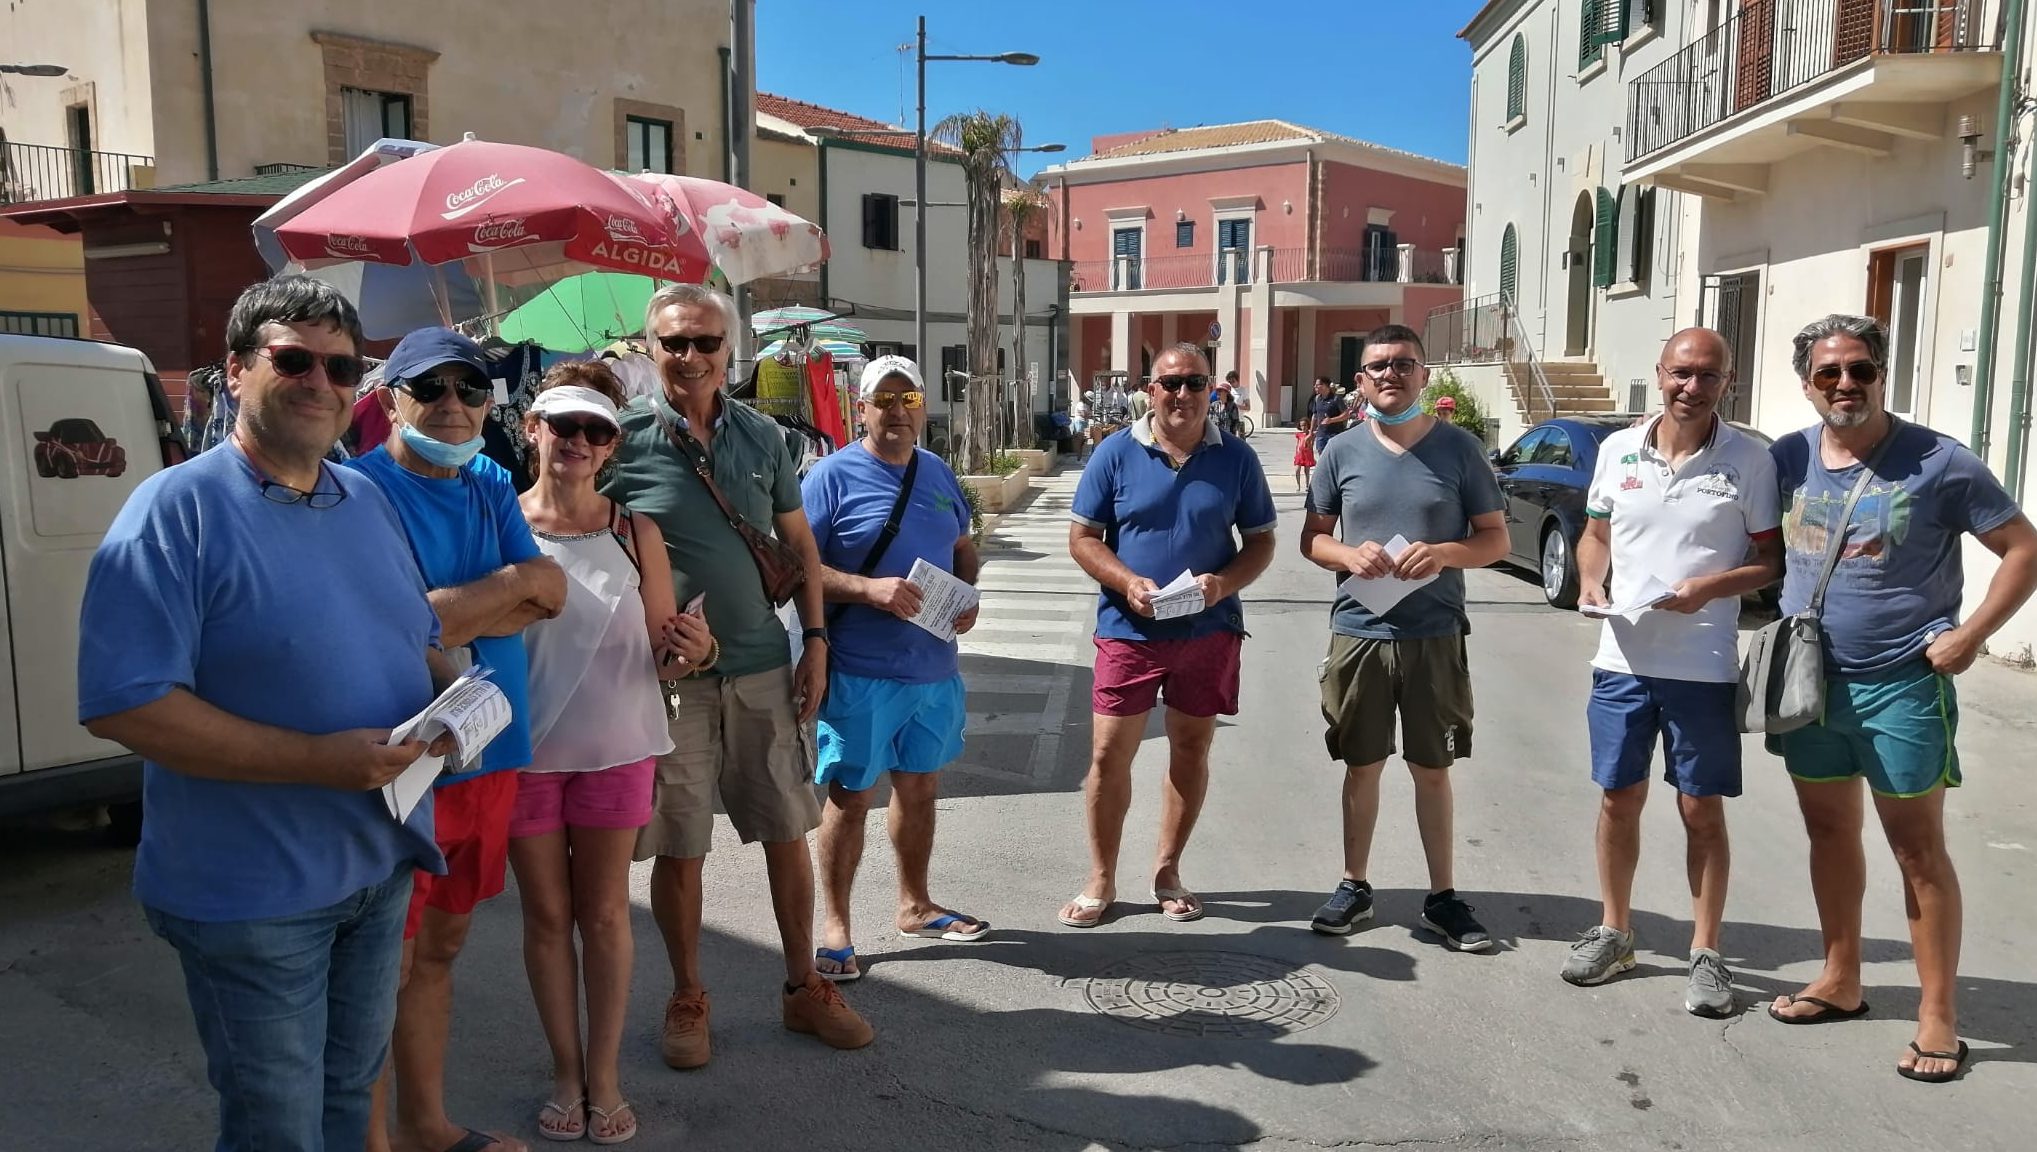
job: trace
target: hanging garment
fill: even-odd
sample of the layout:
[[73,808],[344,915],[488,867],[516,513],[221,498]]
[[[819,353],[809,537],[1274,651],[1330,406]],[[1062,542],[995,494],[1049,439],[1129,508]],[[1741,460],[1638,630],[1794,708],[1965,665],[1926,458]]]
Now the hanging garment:
[[840,398],[836,389],[833,357],[823,349],[817,349],[809,354],[805,368],[808,383],[810,420],[813,426],[829,438],[831,450],[840,448],[847,443]]

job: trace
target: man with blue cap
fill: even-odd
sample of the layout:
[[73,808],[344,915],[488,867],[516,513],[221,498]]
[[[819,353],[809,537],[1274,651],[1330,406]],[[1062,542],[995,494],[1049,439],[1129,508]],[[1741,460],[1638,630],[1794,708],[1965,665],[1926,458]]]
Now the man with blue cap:
[[[522,1152],[519,1141],[453,1124],[444,1111],[443,1084],[452,995],[451,969],[467,934],[474,907],[504,890],[510,822],[521,768],[531,762],[523,630],[530,622],[555,616],[564,604],[567,583],[560,565],[542,554],[521,511],[513,483],[504,468],[481,455],[482,428],[493,394],[482,352],[474,342],[446,328],[427,328],[404,337],[387,362],[378,399],[395,432],[384,444],[348,465],[368,475],[394,505],[440,621],[441,642],[456,663],[484,664],[512,706],[512,722],[483,750],[479,762],[453,765],[435,787],[436,839],[447,860],[447,875],[417,877],[404,936],[403,979],[392,1046],[398,1147]],[[388,1149],[380,1087],[369,1152]]]

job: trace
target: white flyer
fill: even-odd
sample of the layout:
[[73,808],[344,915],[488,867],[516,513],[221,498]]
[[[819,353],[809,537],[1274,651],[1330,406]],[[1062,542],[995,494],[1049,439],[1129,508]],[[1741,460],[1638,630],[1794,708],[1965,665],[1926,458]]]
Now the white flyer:
[[1207,607],[1202,589],[1196,576],[1185,569],[1179,576],[1151,596],[1150,601],[1155,619],[1164,620],[1197,614]]
[[1644,572],[1626,599],[1620,602],[1601,606],[1579,604],[1579,611],[1584,614],[1601,617],[1619,616],[1632,620],[1640,614],[1676,594],[1674,588],[1652,573]]
[[[387,742],[394,745],[413,738],[429,743],[445,732],[453,735],[458,763],[472,763],[511,720],[511,706],[501,689],[488,680],[490,669],[476,665],[462,674],[428,706],[392,731]],[[396,821],[406,821],[420,800],[428,793],[444,767],[444,758],[425,754],[381,790],[386,806]]]
[[977,589],[920,557],[907,574],[907,580],[920,590],[922,599],[921,608],[909,621],[945,641],[955,641],[954,620],[978,604],[979,594]]
[[[1435,575],[1409,581],[1392,575],[1370,578],[1351,575],[1340,584],[1340,590],[1376,616],[1383,616],[1407,596],[1435,580]],[[1403,535],[1396,535],[1383,546],[1388,558],[1397,562],[1402,554],[1412,545]]]

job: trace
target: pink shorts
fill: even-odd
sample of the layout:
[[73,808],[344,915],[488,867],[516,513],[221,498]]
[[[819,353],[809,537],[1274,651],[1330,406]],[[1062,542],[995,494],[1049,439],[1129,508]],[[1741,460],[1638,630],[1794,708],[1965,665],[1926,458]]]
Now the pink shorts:
[[650,822],[656,757],[595,771],[520,772],[519,788],[509,826],[511,839],[549,834],[567,827],[613,830],[641,828]]
[[1242,635],[1236,631],[1222,630],[1199,637],[1174,640],[1131,640],[1097,637],[1092,698],[1093,712],[1108,716],[1136,716],[1151,711],[1164,690],[1166,707],[1192,717],[1235,715],[1239,710],[1239,681]]

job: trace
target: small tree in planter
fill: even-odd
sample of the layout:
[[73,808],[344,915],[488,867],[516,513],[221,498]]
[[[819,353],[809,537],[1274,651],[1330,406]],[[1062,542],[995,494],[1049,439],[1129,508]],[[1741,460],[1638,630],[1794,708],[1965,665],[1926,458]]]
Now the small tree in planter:
[[1421,400],[1424,411],[1434,415],[1437,410],[1437,401],[1446,395],[1455,399],[1455,412],[1450,418],[1451,423],[1471,433],[1484,442],[1488,433],[1487,418],[1477,395],[1465,387],[1452,371],[1446,368],[1432,374],[1431,381]]

